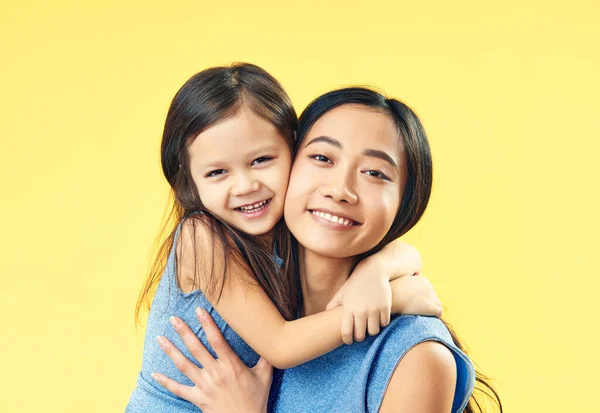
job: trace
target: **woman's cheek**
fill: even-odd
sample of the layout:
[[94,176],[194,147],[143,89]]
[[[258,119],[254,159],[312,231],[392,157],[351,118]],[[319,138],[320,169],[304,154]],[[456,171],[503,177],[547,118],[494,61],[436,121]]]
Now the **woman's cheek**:
[[387,233],[392,224],[400,205],[399,194],[398,190],[381,190],[381,187],[367,192],[365,199],[369,201],[364,203],[367,210],[368,215],[378,222],[377,227]]

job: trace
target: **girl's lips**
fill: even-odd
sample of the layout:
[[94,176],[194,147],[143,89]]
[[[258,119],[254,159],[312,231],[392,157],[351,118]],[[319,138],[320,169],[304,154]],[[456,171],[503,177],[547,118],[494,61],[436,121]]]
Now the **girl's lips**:
[[250,210],[244,210],[240,208],[235,208],[235,211],[241,213],[244,218],[249,219],[256,219],[261,217],[267,214],[270,208],[270,202],[272,198],[270,198],[262,205],[257,208]]

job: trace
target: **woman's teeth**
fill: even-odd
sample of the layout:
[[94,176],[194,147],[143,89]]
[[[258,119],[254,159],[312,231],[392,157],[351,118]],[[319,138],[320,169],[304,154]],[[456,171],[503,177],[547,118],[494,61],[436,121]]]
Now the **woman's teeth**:
[[256,212],[264,208],[270,199],[269,200],[265,200],[254,204],[245,206],[238,208],[240,210],[244,212]]
[[352,226],[354,221],[326,213],[318,211],[311,211],[312,213],[313,214],[319,217],[330,221],[334,223],[340,224],[348,226]]

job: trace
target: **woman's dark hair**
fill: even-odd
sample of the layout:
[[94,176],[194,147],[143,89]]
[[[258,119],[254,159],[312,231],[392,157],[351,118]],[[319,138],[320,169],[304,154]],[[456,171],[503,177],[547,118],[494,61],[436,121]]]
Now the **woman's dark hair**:
[[[284,260],[284,266],[279,270],[273,262],[271,247],[258,238],[244,233],[234,228],[208,211],[203,205],[190,172],[188,147],[200,133],[219,122],[235,115],[244,105],[258,115],[274,124],[292,151],[298,122],[297,116],[290,100],[283,88],[269,73],[257,66],[245,63],[235,63],[230,66],[209,68],[191,77],[176,94],[170,106],[165,123],[161,146],[161,162],[164,175],[171,187],[172,204],[158,239],[159,247],[148,277],[138,299],[135,314],[139,323],[141,309],[144,305],[149,309],[150,299],[161,278],[174,243],[177,227],[183,220],[195,230],[195,225],[206,225],[214,236],[213,242],[221,245],[201,245],[193,248],[208,248],[213,251],[223,251],[223,260],[225,267],[222,274],[215,274],[213,265],[208,281],[203,283],[203,292],[219,300],[226,281],[230,259],[248,269],[286,319],[291,320],[295,315],[293,309],[298,301],[293,272],[290,268],[291,258],[290,236],[283,219],[276,225],[274,233],[275,248]],[[194,286],[199,287],[197,271]]]
[[[399,209],[389,231],[377,245],[367,252],[356,257],[350,271],[353,271],[361,260],[378,252],[385,246],[410,230],[419,220],[425,211],[431,194],[433,173],[431,152],[425,131],[418,117],[413,110],[399,100],[388,98],[377,91],[361,87],[351,87],[328,92],[312,101],[300,116],[299,125],[294,153],[296,154],[306,136],[316,121],[328,112],[342,105],[354,104],[386,114],[394,121],[404,150],[407,172],[407,178]],[[467,413],[482,411],[480,395],[488,396],[502,411],[502,405],[498,394],[489,383],[489,379],[479,372],[476,372],[476,388],[465,409]],[[445,322],[457,347],[464,352],[464,348],[450,326]],[[297,267],[297,249],[294,248],[293,258]]]

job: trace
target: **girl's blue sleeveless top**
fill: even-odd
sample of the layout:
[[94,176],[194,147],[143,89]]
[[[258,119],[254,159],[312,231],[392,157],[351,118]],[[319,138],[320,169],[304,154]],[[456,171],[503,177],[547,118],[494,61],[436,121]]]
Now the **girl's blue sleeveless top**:
[[457,381],[452,412],[462,412],[473,390],[475,379],[475,372],[472,364],[466,355],[456,347],[446,326],[438,318],[415,316],[398,316],[375,337],[369,337],[363,342],[341,347],[323,356],[294,368],[283,371],[276,370],[270,396],[269,411],[276,413],[374,413],[379,411],[389,382],[401,358],[412,348],[419,343],[432,340],[442,343],[453,353],[457,368]]
[[176,316],[186,322],[206,347],[216,357],[208,343],[200,324],[195,315],[195,307],[203,307],[212,317],[229,344],[247,366],[252,367],[258,362],[259,357],[227,324],[211,305],[203,293],[199,290],[189,293],[181,292],[177,282],[176,253],[177,240],[181,228],[181,224],[176,232],[175,239],[163,274],[152,303],[147,323],[141,371],[138,376],[137,385],[131,396],[125,413],[152,412],[160,413],[193,412],[200,411],[195,405],[174,395],[157,383],[150,375],[155,372],[159,372],[185,385],[193,386],[192,382],[178,370],[157,343],[156,337],[162,335],[169,339],[186,357],[199,365],[170,324],[169,317]]

